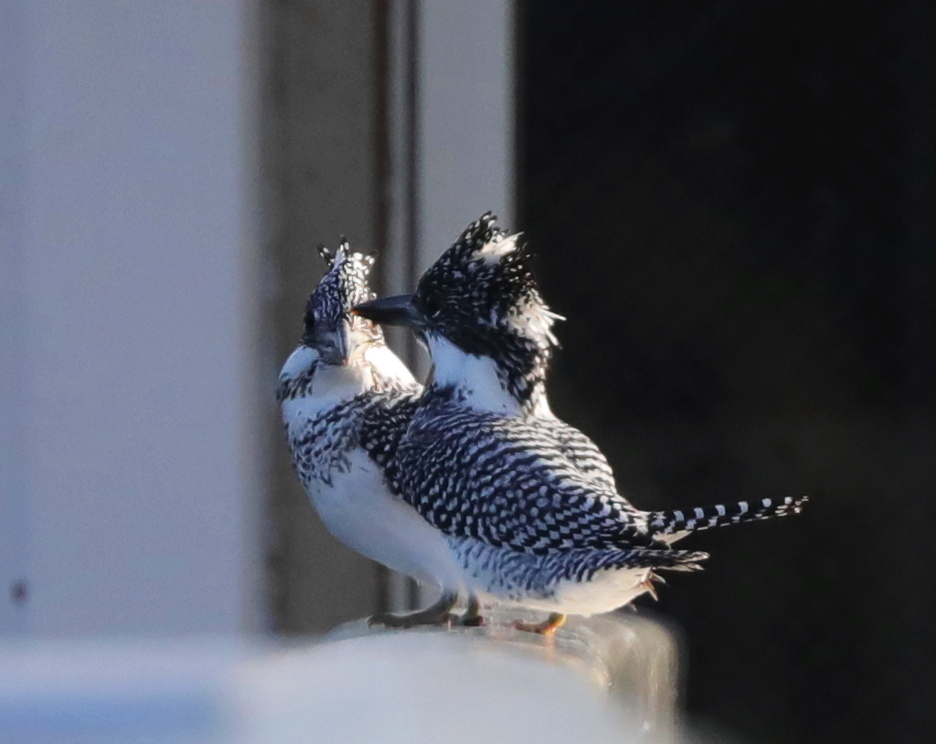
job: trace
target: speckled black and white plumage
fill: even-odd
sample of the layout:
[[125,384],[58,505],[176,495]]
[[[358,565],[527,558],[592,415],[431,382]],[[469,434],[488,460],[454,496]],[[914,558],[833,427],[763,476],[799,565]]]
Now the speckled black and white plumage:
[[407,432],[399,463],[401,489],[425,518],[446,533],[475,538],[497,547],[505,546],[531,554],[575,548],[608,548],[623,544],[649,546],[646,516],[618,494],[602,463],[590,471],[579,464],[588,457],[598,460],[589,444],[568,436],[575,430],[554,417],[533,419],[474,410],[451,399],[451,390],[431,386]]
[[511,235],[497,225],[496,217],[487,213],[467,228],[452,247],[445,251],[420,279],[414,297],[415,304],[432,326],[434,335],[443,337],[470,355],[500,359],[496,372],[506,390],[526,409],[535,407],[537,394],[543,383],[555,342],[551,327],[560,316],[552,312],[543,301],[530,268],[530,256],[519,234]]
[[[696,570],[707,555],[703,552],[676,550],[653,536],[648,527],[648,517],[618,493],[606,464],[594,444],[553,416],[509,416],[460,405],[449,390],[429,387],[389,468],[403,495],[425,519],[447,536],[455,561],[463,573],[462,585],[492,600],[552,611],[592,614],[616,608],[649,589],[652,570]],[[597,591],[582,593],[568,590],[591,585]]]
[[392,298],[356,308],[363,316],[411,325],[429,349],[435,364],[433,381],[426,389],[387,472],[406,500],[446,537],[466,587],[496,600],[563,613],[593,614],[615,609],[650,589],[655,570],[696,570],[706,553],[673,549],[670,543],[692,530],[798,512],[803,500],[707,507],[683,512],[641,512],[618,491],[608,460],[586,435],[553,416],[546,399],[545,380],[555,340],[551,328],[557,317],[543,302],[529,267],[529,254],[517,236],[506,235],[489,212],[473,223],[422,277],[410,298]]
[[367,278],[374,259],[352,251],[344,242],[333,257],[323,251],[330,268],[308,299],[301,342],[283,366],[277,390],[288,441],[296,471],[325,525],[342,542],[380,563],[425,582],[441,585],[453,583],[455,570],[445,539],[399,497],[386,472],[415,409],[421,389],[405,366],[385,344],[381,330],[371,322],[348,313],[352,305],[372,297]]
[[[391,388],[381,390],[376,389],[361,393],[306,420],[303,425],[289,432],[289,444],[294,464],[301,481],[309,489],[319,483],[333,487],[335,479],[351,470],[353,453],[361,449],[379,468],[384,469],[394,457],[403,434],[411,419],[417,404],[417,397],[413,391]],[[388,489],[392,492],[399,490],[388,483]]]

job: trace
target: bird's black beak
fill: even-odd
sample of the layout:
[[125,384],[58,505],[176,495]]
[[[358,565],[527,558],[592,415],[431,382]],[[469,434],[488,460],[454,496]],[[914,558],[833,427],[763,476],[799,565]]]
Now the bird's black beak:
[[374,322],[385,325],[396,325],[419,329],[425,327],[425,318],[415,305],[411,294],[403,294],[369,301],[355,306],[351,312]]

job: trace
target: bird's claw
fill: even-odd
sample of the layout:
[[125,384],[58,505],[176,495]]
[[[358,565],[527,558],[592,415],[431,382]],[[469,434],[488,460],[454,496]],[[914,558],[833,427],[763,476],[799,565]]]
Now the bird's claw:
[[455,615],[446,611],[442,613],[421,611],[407,614],[377,613],[368,619],[368,626],[379,626],[406,629],[421,626],[451,627],[459,618]]
[[444,593],[437,602],[424,610],[406,614],[380,613],[373,615],[368,621],[369,626],[381,625],[390,628],[410,628],[420,626],[445,626],[450,628],[458,618],[450,612],[457,599],[457,594],[451,593]]
[[481,607],[478,598],[472,593],[469,597],[467,610],[461,618],[461,624],[465,627],[481,627],[485,625],[485,621],[481,613]]
[[512,624],[515,629],[522,631],[535,633],[546,636],[550,636],[554,635],[558,628],[565,624],[566,620],[566,615],[559,613],[552,613],[545,621],[538,623],[529,623],[518,620]]
[[656,601],[660,601],[654,583],[666,584],[665,579],[652,571],[637,585],[641,588]]

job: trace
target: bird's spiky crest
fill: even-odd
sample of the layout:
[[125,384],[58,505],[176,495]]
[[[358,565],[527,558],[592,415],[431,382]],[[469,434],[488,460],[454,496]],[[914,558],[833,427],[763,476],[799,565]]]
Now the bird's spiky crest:
[[530,267],[531,255],[520,234],[510,234],[499,226],[495,215],[488,211],[464,230],[456,242],[440,256],[419,281],[414,299],[427,319],[430,332],[440,333],[469,354],[493,358],[512,393],[523,403],[544,378],[549,358],[556,343],[551,327],[560,316],[550,311],[542,298]]
[[[562,317],[550,311],[540,294],[537,283],[530,268],[531,254],[527,245],[520,240],[522,234],[510,234],[497,225],[497,218],[488,211],[466,228],[456,242],[442,254],[420,280],[416,296],[421,298],[427,312],[463,308],[471,311],[482,324],[521,335],[545,349],[551,348],[557,342],[551,331],[553,323]],[[443,307],[433,307],[438,302]]]
[[334,323],[347,316],[352,306],[371,299],[375,296],[370,287],[369,276],[375,261],[375,257],[351,250],[348,241],[342,236],[340,245],[333,254],[325,245],[319,245],[319,253],[327,264],[328,270],[310,296],[307,305],[307,322],[311,320],[318,323]]

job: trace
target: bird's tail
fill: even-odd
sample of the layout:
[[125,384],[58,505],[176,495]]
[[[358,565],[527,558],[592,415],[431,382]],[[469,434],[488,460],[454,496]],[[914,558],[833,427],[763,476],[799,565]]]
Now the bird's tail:
[[786,497],[780,500],[766,498],[759,501],[740,501],[733,504],[721,504],[696,507],[692,509],[650,512],[648,516],[648,530],[653,537],[703,530],[716,527],[786,516],[799,513],[802,509],[804,503],[808,501],[808,495],[799,497]]
[[699,564],[708,559],[709,553],[697,551],[677,550],[666,548],[634,548],[608,551],[595,557],[590,567],[594,569],[603,568],[644,568],[683,571],[697,571],[703,568]]

